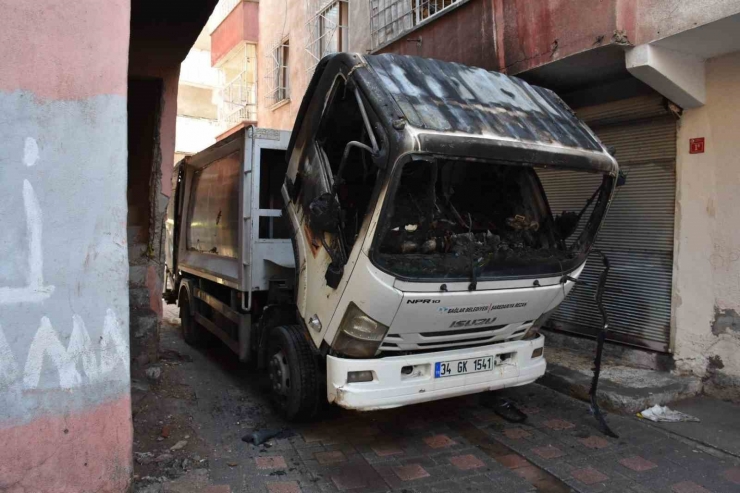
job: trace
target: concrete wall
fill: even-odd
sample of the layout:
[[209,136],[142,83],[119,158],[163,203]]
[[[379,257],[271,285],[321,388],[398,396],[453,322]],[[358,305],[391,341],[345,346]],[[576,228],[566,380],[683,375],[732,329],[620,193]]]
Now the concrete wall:
[[370,0],[355,1],[349,0],[348,4],[349,10],[349,50],[355,52],[363,54],[368,53],[371,47],[370,40],[371,35],[370,16]]
[[[261,0],[259,11],[259,27],[261,35],[257,49],[258,99],[258,108],[257,119],[260,127],[291,130],[310,76],[307,72],[310,61],[310,55],[304,51],[307,37],[306,28],[305,1]],[[272,61],[271,52],[275,44],[286,37],[290,40],[289,70],[290,84],[290,100],[276,108],[265,97],[269,92],[269,83],[267,78],[272,74]]]
[[721,19],[740,12],[740,0],[640,0],[635,3],[635,29],[630,39],[635,45],[646,43],[659,39]]
[[[728,392],[733,384],[736,398],[740,396],[740,285],[740,229],[737,224],[740,207],[740,142],[736,136],[740,124],[740,52],[706,61],[707,104],[703,107],[685,111],[681,120],[678,137],[677,244],[675,254],[676,288],[674,298],[676,324],[675,339],[675,358],[678,370],[707,377],[706,390],[710,392]],[[689,138],[705,137],[705,153],[689,155]]]
[[130,6],[128,0],[95,1],[42,0],[35,2],[3,2],[0,23],[0,56],[4,68],[0,74],[0,231],[0,492],[119,492],[127,489],[132,468],[132,431],[129,393],[128,274],[126,226],[126,89]]
[[[313,59],[306,50],[308,36],[306,24],[308,20],[305,1],[286,2],[281,0],[261,0],[259,11],[259,22],[260,38],[258,48],[258,111],[257,118],[260,127],[291,130],[308,84],[313,73],[308,71]],[[271,74],[272,60],[271,53],[273,46],[287,36],[290,40],[290,62],[291,96],[289,102],[273,106],[265,97],[269,91],[269,85],[266,78]],[[370,46],[370,33],[369,0],[350,0],[348,4],[349,8],[349,47],[352,52],[366,53]]]
[[177,115],[216,121],[218,114],[218,109],[214,102],[214,88],[206,87],[199,87],[186,84],[182,84],[182,79],[178,89],[177,102]]
[[[181,64],[203,28],[216,0],[206,0],[191,4],[184,4],[175,0],[162,0],[155,2],[144,0],[132,0],[131,32],[128,56],[128,75],[131,81],[129,93],[129,183],[128,196],[130,209],[128,227],[130,271],[129,277],[131,356],[136,364],[131,368],[135,376],[142,373],[143,367],[158,358],[158,330],[162,315],[163,235],[164,218],[172,186],[171,181],[175,150],[178,84]],[[158,94],[151,93],[154,81],[158,83]]]
[[394,53],[456,62],[493,70],[498,69],[495,40],[493,2],[478,0],[472,0],[430,21],[407,35],[402,35],[399,39],[376,51],[376,53]]

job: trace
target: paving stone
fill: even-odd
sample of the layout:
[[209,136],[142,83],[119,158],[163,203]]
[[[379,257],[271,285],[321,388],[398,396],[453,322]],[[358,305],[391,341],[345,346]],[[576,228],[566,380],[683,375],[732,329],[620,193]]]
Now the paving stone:
[[510,455],[496,457],[495,459],[500,463],[510,469],[514,469],[530,465],[530,463],[523,457],[517,454],[508,454]]
[[710,491],[703,487],[697,484],[692,481],[682,481],[671,486],[672,491],[676,493],[711,493]]
[[231,489],[229,485],[212,485],[207,487],[204,491],[204,493],[231,493]]
[[307,444],[319,442],[330,439],[330,434],[326,432],[317,430],[309,430],[301,434],[304,440]]
[[267,482],[267,489],[269,493],[301,493],[301,489],[299,485],[296,481],[287,481],[283,482]]
[[261,457],[256,457],[255,462],[258,469],[272,469],[287,468],[287,465],[285,461],[283,456],[263,456]]
[[527,465],[513,469],[514,473],[524,479],[531,484],[535,484],[546,479],[550,477],[545,471],[533,465]]
[[331,480],[340,491],[344,491],[352,489],[362,488],[368,485],[368,482],[362,477],[358,475],[350,474],[343,474],[341,475],[331,476]]
[[424,438],[424,442],[430,447],[434,449],[437,449],[451,446],[457,443],[451,439],[446,435],[440,434]]
[[531,433],[521,428],[508,428],[503,431],[504,435],[508,438],[513,439],[511,440],[516,440],[524,438],[531,437]]
[[723,473],[724,478],[731,482],[735,484],[740,485],[740,468],[733,468],[725,471]]
[[571,422],[560,419],[549,419],[551,420],[544,421],[543,424],[546,427],[552,430],[557,431],[565,430],[575,428],[575,424],[571,423]]
[[319,464],[324,465],[333,464],[341,462],[346,462],[347,460],[346,456],[342,451],[336,450],[337,451],[317,452],[313,455],[319,463]]
[[603,438],[598,436],[590,436],[586,438],[579,438],[578,440],[581,444],[590,449],[602,449],[608,447],[610,444],[610,442]]
[[637,472],[641,472],[653,469],[659,466],[656,464],[643,458],[639,456],[632,456],[619,460],[619,463],[628,468],[632,470]]
[[596,469],[592,467],[585,467],[587,468],[573,470],[571,473],[572,477],[583,483],[587,485],[591,485],[597,483],[604,482],[610,478]]
[[480,468],[484,467],[485,463],[475,456],[476,455],[469,454],[467,455],[457,456],[449,458],[450,463],[451,463],[455,466],[461,470],[468,470]]
[[408,481],[415,480],[431,476],[420,464],[410,464],[408,465],[397,466],[393,467],[394,473],[403,481]]
[[404,454],[404,451],[399,446],[392,444],[377,444],[371,446],[372,451],[379,457],[384,457]]
[[[515,474],[511,471],[505,471],[505,473],[488,473],[483,476],[466,479],[467,482],[488,481],[487,486],[491,492],[519,493],[535,491],[535,486]],[[463,488],[454,492],[465,490]],[[492,484],[495,487],[491,488]]]
[[548,445],[541,447],[537,447],[530,450],[540,457],[544,459],[553,459],[561,457],[567,455],[562,450],[554,446],[548,444]]

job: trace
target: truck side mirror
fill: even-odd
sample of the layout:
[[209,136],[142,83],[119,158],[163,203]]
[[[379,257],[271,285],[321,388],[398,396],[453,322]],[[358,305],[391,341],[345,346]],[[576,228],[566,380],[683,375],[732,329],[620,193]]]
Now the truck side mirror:
[[313,199],[309,205],[309,220],[312,229],[318,233],[322,233],[326,232],[332,234],[338,234],[341,214],[340,206],[334,194],[328,193],[324,193]]

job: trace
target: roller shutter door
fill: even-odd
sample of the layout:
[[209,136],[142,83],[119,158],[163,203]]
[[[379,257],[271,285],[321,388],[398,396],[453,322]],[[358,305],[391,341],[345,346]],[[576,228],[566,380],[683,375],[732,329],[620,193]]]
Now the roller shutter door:
[[[675,201],[676,120],[659,95],[651,95],[585,108],[577,112],[607,146],[615,146],[617,162],[627,175],[627,184],[619,189],[597,239],[596,247],[607,255],[612,266],[604,298],[610,321],[610,340],[665,352],[669,351],[673,259]],[[593,335],[602,322],[593,300],[598,277],[602,269],[600,258],[594,255],[589,260],[581,278],[589,284],[575,287],[548,323],[554,329]],[[551,172],[546,170],[539,174],[554,213],[582,204],[583,187],[593,190],[598,177],[572,173]]]

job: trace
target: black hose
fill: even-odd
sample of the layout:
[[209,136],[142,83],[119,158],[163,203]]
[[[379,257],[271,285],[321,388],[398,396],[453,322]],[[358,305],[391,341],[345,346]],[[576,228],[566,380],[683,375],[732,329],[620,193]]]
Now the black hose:
[[603,252],[597,250],[593,251],[602,257],[604,268],[600,275],[595,300],[603,322],[602,327],[599,331],[597,338],[597,345],[593,371],[594,372],[589,393],[590,399],[590,408],[591,412],[599,423],[601,430],[604,434],[613,438],[619,438],[617,434],[610,429],[598,405],[596,396],[601,368],[601,362],[606,335],[608,328],[608,319],[606,310],[603,304],[603,296],[610,267],[608,259]]

